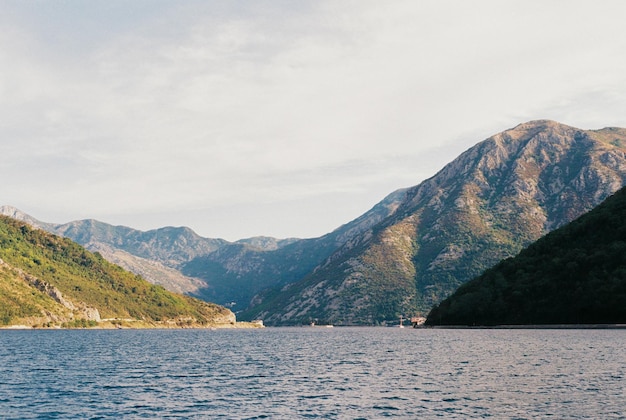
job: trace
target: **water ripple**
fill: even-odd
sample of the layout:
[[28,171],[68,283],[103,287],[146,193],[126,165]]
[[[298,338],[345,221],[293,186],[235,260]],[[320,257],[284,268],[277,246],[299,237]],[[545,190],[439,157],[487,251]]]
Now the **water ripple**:
[[272,329],[259,330],[205,331],[182,330],[164,331],[0,331],[0,417],[10,419],[64,418],[225,418],[229,419],[356,418],[501,418],[618,419],[626,412],[623,382],[626,377],[626,330],[421,330],[381,328],[346,328],[322,329],[294,328]]

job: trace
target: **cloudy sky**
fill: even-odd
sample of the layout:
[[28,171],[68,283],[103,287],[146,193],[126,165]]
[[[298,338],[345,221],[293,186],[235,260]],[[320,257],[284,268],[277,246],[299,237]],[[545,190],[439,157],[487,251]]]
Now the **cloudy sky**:
[[626,125],[626,1],[407,0],[249,1],[72,0],[44,1],[0,0],[0,204],[13,205],[43,221],[62,223],[87,217],[144,230],[165,226],[189,226],[203,236],[234,240],[251,236],[318,237],[361,215],[393,190],[418,184],[480,140],[531,119],[552,119],[584,129]]

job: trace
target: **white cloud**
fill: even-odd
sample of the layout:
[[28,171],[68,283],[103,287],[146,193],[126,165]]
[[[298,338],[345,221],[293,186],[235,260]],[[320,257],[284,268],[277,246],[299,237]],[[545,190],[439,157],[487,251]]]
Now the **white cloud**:
[[[207,2],[90,2],[93,8],[73,2],[35,8],[24,2],[11,3],[0,23],[0,122],[0,176],[12,181],[0,190],[5,202],[41,212],[33,216],[62,215],[62,221],[87,216],[143,228],[184,223],[208,236],[224,236],[230,239],[251,235],[308,236],[323,234],[365,211],[393,189],[419,183],[476,141],[528,119],[549,118],[585,128],[626,124],[624,39],[620,23],[626,9],[622,2],[444,1],[329,1],[306,3],[261,1]],[[225,208],[258,209],[272,224],[221,223],[225,228],[202,222],[202,215],[216,214]]]

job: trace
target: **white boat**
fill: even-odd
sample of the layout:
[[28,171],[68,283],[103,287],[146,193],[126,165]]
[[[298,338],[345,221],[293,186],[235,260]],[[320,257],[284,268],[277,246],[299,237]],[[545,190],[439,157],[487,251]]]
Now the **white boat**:
[[310,326],[313,327],[318,327],[318,328],[322,327],[329,328],[333,328],[333,325],[331,324],[326,324],[318,325],[314,323],[316,322],[311,322]]

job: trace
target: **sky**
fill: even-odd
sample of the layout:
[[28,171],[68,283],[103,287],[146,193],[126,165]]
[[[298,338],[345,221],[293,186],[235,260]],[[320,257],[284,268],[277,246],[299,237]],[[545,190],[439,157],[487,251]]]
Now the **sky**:
[[217,0],[68,0],[46,1],[0,0],[0,204],[12,205],[42,221],[60,223],[89,218],[142,230],[186,225],[202,236],[232,240],[258,236],[319,237],[360,216],[394,190],[419,184],[471,146],[492,135],[530,120],[549,119],[587,130],[626,125],[626,35],[623,28],[626,1],[450,0],[321,0],[317,1]]

